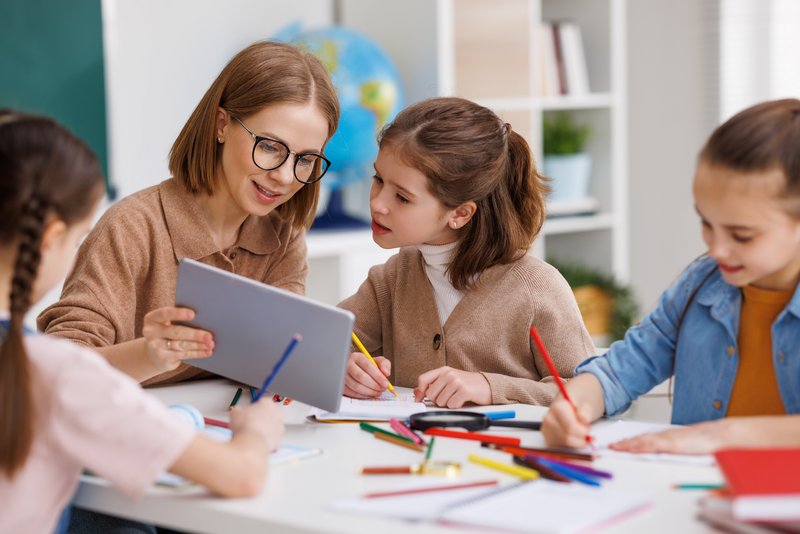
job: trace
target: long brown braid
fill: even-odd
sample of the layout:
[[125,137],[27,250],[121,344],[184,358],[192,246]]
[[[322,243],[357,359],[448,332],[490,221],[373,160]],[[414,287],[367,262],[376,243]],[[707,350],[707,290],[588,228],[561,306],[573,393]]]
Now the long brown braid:
[[31,304],[31,298],[40,263],[43,231],[50,217],[56,218],[69,225],[88,216],[103,192],[103,179],[97,160],[85,144],[51,119],[1,110],[0,115],[0,245],[17,245],[10,294],[10,327],[3,337],[0,347],[0,471],[10,477],[24,465],[33,444],[36,413],[32,395],[34,378],[24,345],[23,320]]

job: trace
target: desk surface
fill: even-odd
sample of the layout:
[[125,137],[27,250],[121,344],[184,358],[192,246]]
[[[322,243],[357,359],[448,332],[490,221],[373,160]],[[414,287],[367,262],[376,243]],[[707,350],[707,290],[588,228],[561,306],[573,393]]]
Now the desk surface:
[[[361,476],[357,470],[364,465],[402,465],[418,462],[422,457],[419,453],[377,440],[353,424],[306,423],[307,406],[294,402],[284,408],[286,425],[285,443],[323,448],[323,454],[291,464],[274,466],[270,471],[264,492],[252,499],[220,499],[201,492],[181,493],[155,489],[136,503],[107,485],[82,481],[75,500],[76,506],[180,529],[200,533],[253,532],[408,533],[410,527],[415,533],[458,532],[453,529],[430,524],[409,524],[397,520],[335,512],[328,506],[332,500],[359,497],[367,492],[396,489],[398,481],[388,476]],[[599,459],[594,465],[613,472],[615,476],[607,485],[631,492],[645,492],[653,497],[653,506],[613,525],[608,531],[624,533],[659,532],[712,532],[711,528],[694,518],[701,492],[672,490],[674,483],[719,483],[723,479],[715,467],[616,459]],[[227,418],[227,407],[237,386],[229,381],[211,380],[147,390],[168,404],[183,402],[197,406],[206,416]],[[467,462],[468,453],[491,454],[476,443],[463,440],[438,438],[431,458],[463,462],[460,481],[496,479],[502,484],[518,480],[514,477]],[[541,435],[536,432],[499,428],[497,433],[522,436],[524,445],[541,445]],[[517,405],[517,418],[540,419],[545,408]],[[486,407],[482,411],[505,409],[509,407]]]

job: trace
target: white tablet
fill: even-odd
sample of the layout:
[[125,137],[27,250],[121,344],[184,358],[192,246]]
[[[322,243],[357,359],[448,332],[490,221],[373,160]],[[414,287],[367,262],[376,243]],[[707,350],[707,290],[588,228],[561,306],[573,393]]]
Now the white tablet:
[[184,258],[179,265],[175,302],[177,306],[192,308],[196,313],[195,319],[187,323],[214,333],[215,351],[210,358],[186,360],[186,363],[259,389],[296,332],[303,338],[269,387],[270,391],[328,411],[338,411],[342,396],[347,362],[350,352],[354,315],[350,312],[204,264]]

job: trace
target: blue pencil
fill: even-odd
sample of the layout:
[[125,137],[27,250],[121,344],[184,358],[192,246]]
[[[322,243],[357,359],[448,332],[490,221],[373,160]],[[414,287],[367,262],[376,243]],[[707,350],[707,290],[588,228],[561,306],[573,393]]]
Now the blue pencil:
[[[590,476],[609,479],[613,478],[613,474],[609,472],[600,470],[585,466],[553,458],[544,458],[549,462],[559,464],[569,469],[586,474]],[[540,456],[531,456],[538,459]]]
[[271,383],[277,375],[281,368],[293,352],[297,345],[302,340],[302,336],[298,333],[295,333],[283,354],[264,381],[262,386],[255,396],[254,401],[258,401],[262,395],[266,392]]
[[573,480],[592,486],[601,486],[600,482],[598,481],[590,475],[570,468],[562,464],[549,461],[537,456],[536,461],[556,472]]

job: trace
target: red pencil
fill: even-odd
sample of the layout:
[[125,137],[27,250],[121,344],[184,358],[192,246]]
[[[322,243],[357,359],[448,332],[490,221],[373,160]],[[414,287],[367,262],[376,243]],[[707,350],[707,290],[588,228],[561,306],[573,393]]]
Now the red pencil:
[[204,421],[206,425],[212,426],[216,426],[224,428],[230,428],[229,424],[227,422],[219,420],[206,417],[204,417]]
[[[531,324],[530,329],[530,333],[555,381],[562,395],[572,407],[577,417],[578,412],[576,407],[569,395],[556,367],[535,327]],[[586,439],[587,443],[591,444],[593,440],[591,436],[587,434]]]
[[455,431],[434,427],[423,431],[427,435],[463,439],[479,441],[485,443],[493,443],[503,445],[519,446],[521,442],[520,438],[475,433],[464,431]]
[[376,498],[396,496],[421,493],[461,489],[475,487],[497,485],[498,481],[496,480],[487,480],[485,481],[471,482],[440,486],[404,490],[370,493],[363,496],[366,498]]

